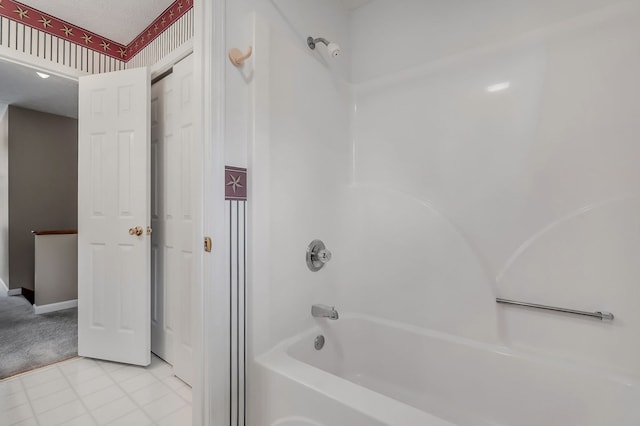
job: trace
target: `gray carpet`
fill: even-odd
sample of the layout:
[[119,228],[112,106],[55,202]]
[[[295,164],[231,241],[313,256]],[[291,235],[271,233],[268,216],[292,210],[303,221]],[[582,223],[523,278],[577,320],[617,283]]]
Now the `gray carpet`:
[[33,309],[29,302],[21,296],[0,297],[0,379],[77,356],[77,308],[68,309],[39,315],[33,314]]

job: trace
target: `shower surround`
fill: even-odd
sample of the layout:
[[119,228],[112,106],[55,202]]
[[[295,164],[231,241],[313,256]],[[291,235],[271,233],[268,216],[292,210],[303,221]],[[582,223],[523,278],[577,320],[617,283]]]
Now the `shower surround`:
[[[636,1],[570,0],[515,3],[505,0],[460,3],[374,0],[352,10],[341,2],[243,0],[229,5],[229,45],[241,45],[252,39],[255,54],[242,71],[229,72],[227,110],[234,117],[227,122],[227,164],[249,165],[247,305],[247,420],[249,425],[364,425],[397,424],[390,415],[405,406],[406,424],[522,424],[515,414],[541,410],[532,420],[570,425],[601,424],[604,418],[620,425],[638,425],[640,414],[633,406],[640,384],[640,327],[639,292],[640,202],[637,133],[640,92],[635,77],[640,74],[640,7]],[[583,310],[614,312],[614,322],[495,304],[496,297]],[[317,274],[307,270],[304,259],[306,245],[321,238],[334,253],[331,262]],[[341,45],[342,55],[335,59],[306,45],[308,35],[324,37]],[[341,317],[332,322],[309,315],[312,304],[335,305]],[[312,342],[320,331],[325,337],[325,348],[315,353]],[[590,388],[607,389],[596,396]]]

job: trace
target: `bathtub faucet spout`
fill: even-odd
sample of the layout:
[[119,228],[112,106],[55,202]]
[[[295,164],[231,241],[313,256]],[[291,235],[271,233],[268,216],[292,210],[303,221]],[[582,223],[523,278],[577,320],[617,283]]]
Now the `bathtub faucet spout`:
[[334,307],[321,304],[316,304],[312,306],[311,312],[313,317],[323,318],[327,318],[331,320],[337,320],[339,317],[338,313]]

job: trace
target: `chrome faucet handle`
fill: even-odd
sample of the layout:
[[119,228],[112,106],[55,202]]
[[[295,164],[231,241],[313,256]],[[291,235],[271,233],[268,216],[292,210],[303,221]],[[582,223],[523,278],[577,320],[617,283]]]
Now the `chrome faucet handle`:
[[319,240],[313,240],[309,245],[307,249],[306,256],[306,262],[309,269],[314,272],[318,271],[324,267],[326,263],[330,261],[332,257],[332,253],[328,250],[326,248],[323,242]]
[[324,264],[325,264],[330,261],[332,257],[332,252],[327,249],[322,249],[316,253],[315,258]]

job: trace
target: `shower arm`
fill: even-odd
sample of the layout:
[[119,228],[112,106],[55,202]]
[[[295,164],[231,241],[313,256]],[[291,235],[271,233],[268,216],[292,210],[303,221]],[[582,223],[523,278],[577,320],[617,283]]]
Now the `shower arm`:
[[310,37],[307,38],[307,43],[309,48],[313,50],[315,49],[317,43],[320,42],[326,45],[327,46],[329,45],[329,41],[322,37],[314,38],[310,36]]

